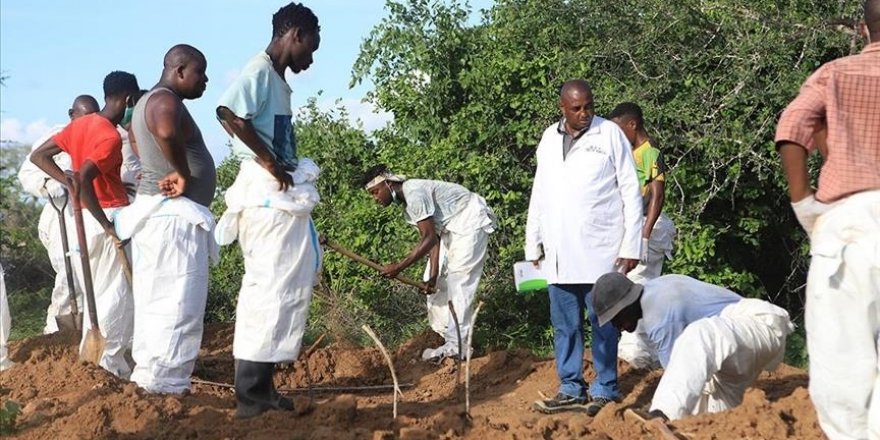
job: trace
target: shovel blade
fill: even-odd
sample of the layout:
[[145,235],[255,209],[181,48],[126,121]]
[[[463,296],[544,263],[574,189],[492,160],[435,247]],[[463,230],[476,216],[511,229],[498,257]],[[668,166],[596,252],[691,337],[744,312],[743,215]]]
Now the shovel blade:
[[78,335],[81,333],[82,323],[82,315],[65,314],[67,315],[59,315],[55,317],[55,320],[60,333],[67,335]]
[[94,364],[98,366],[105,348],[105,339],[96,328],[92,328],[87,331],[85,341],[80,356],[81,359]]

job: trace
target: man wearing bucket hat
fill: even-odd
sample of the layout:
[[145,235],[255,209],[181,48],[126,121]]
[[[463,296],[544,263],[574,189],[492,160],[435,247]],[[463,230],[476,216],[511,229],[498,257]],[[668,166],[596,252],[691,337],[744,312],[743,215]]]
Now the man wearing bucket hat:
[[682,275],[666,275],[651,280],[642,285],[631,281],[619,273],[608,273],[598,278],[593,289],[592,300],[600,325],[610,322],[621,331],[633,332],[640,319],[650,342],[657,351],[660,362],[665,370],[651,402],[649,415],[634,411],[638,418],[660,417],[675,420],[691,415],[719,412],[740,405],[745,389],[755,381],[762,370],[773,371],[781,361],[784,354],[786,338],[794,329],[785,310],[763,300],[744,298],[729,290]]

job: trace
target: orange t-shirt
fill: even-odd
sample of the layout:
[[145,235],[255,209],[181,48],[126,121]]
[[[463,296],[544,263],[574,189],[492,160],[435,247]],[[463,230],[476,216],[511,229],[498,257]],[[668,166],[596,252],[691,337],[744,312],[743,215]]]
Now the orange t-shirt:
[[102,208],[108,208],[125,206],[129,204],[127,195],[121,179],[120,171],[123,159],[122,154],[122,142],[121,137],[116,128],[110,121],[96,113],[78,118],[70,123],[59,133],[54,136],[53,140],[61,149],[69,154],[71,158],[73,171],[78,171],[86,160],[93,162],[101,172],[93,181],[94,189],[99,203]]

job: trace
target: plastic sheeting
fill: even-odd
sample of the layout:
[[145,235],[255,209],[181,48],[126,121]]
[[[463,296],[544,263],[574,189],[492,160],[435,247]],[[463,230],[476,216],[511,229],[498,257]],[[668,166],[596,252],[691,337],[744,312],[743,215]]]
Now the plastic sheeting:
[[661,411],[673,421],[689,415],[718,412],[738,406],[742,401],[745,390],[755,381],[762,370],[773,371],[783,359],[786,338],[794,329],[785,310],[764,301],[753,299],[744,299],[723,309],[720,315],[698,320],[686,327],[674,344],[669,362],[652,400],[651,409]]
[[215,228],[215,238],[222,246],[238,239],[244,258],[245,271],[237,305],[233,354],[235,358],[255,362],[283,362],[295,360],[300,350],[314,283],[320,268],[321,253],[317,233],[309,215],[320,199],[315,184],[320,171],[312,160],[302,158],[296,171],[292,173],[294,185],[284,192],[278,191],[278,183],[270,173],[251,160],[244,160],[235,182],[225,193],[227,209]]

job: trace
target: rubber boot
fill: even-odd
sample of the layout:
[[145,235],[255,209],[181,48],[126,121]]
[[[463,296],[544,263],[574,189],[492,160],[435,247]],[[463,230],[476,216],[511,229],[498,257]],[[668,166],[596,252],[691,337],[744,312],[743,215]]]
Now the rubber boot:
[[273,375],[276,363],[257,362],[235,359],[235,391],[237,407],[236,412],[236,418],[247,418],[254,417],[270,409],[294,410],[292,400],[280,396],[274,386]]

